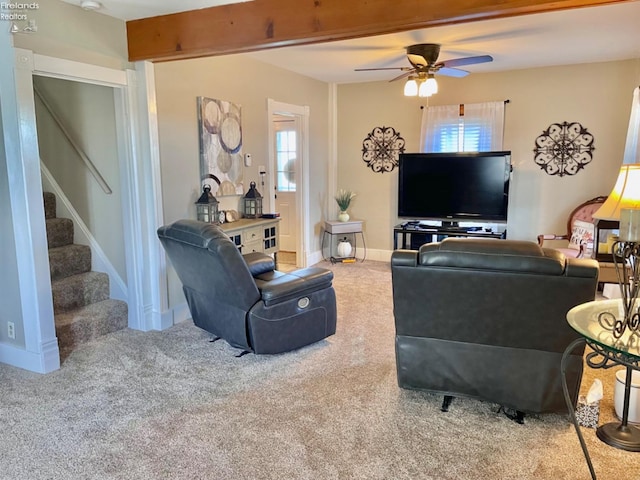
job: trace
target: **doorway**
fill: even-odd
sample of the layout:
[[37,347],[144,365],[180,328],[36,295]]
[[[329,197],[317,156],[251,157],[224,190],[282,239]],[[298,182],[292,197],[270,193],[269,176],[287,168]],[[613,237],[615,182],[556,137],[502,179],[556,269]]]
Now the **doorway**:
[[280,214],[279,239],[280,250],[278,254],[279,268],[299,268],[307,266],[307,250],[309,243],[309,228],[306,221],[308,214],[308,129],[309,108],[277,102],[269,99],[268,104],[269,144],[269,165],[267,170],[269,205],[272,210]]
[[280,213],[279,236],[278,240],[280,246],[279,263],[296,266],[298,262],[296,256],[298,233],[296,198],[299,182],[298,175],[299,141],[300,135],[299,122],[297,118],[289,115],[275,114],[272,119],[275,138],[273,155],[275,163],[272,168],[275,173],[275,210]]

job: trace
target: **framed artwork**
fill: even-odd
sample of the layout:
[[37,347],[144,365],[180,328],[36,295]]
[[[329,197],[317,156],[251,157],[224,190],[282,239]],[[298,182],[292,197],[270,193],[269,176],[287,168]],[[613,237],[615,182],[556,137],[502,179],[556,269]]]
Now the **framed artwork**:
[[200,173],[202,185],[211,184],[211,193],[217,196],[234,195],[240,195],[244,193],[243,183],[242,148],[241,106],[231,102],[203,97],[197,97],[200,157]]

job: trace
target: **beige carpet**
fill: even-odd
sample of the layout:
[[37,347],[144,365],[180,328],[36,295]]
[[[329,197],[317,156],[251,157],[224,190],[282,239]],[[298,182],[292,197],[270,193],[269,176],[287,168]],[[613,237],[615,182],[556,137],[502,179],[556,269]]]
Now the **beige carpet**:
[[[0,364],[0,479],[75,479],[271,479],[589,479],[589,473],[575,432],[565,415],[529,416],[521,426],[496,413],[497,405],[456,398],[449,413],[440,413],[441,396],[399,389],[396,382],[390,275],[388,264],[368,261],[354,264],[321,264],[334,271],[339,317],[337,333],[329,339],[296,352],[275,356],[234,356],[237,351],[221,341],[211,344],[208,334],[186,321],[163,332],[118,331],[79,347],[64,362],[60,370],[43,376]],[[600,442],[591,428],[583,430],[599,479],[636,480],[640,477],[640,454],[619,451]],[[599,370],[586,372],[585,386],[596,376],[604,381],[606,398],[602,405],[602,421],[612,421],[613,372]]]

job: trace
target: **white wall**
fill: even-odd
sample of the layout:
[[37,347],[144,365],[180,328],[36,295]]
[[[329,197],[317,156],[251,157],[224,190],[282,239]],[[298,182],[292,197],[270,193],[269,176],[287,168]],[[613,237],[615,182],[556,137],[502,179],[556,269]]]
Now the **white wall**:
[[[609,194],[621,163],[629,117],[633,90],[640,82],[640,60],[627,61],[521,70],[499,73],[473,74],[461,79],[438,76],[439,93],[429,99],[431,105],[470,103],[510,99],[506,109],[504,149],[512,151],[513,173],[510,195],[508,238],[534,240],[539,233],[564,233],[568,215],[575,206],[592,197]],[[390,173],[374,173],[362,160],[362,141],[375,126],[391,126],[401,133],[406,142],[406,152],[418,151],[421,114],[420,105],[426,105],[425,99],[403,97],[403,81],[348,84],[338,86],[338,187],[358,192],[350,210],[353,218],[364,220],[368,248],[383,250],[392,250],[392,228],[397,222],[397,169]],[[595,136],[594,160],[575,176],[548,176],[533,162],[534,141],[550,124],[565,121],[578,121]]]
[[[14,222],[10,195],[4,138],[0,135],[0,232],[0,263],[2,270],[0,277],[0,319],[0,342],[12,344],[24,347],[24,332],[22,326],[22,311],[20,303],[20,294],[17,262],[15,253],[16,249],[14,233]],[[9,339],[7,333],[7,322],[13,322],[16,327],[16,339]],[[0,116],[0,131],[2,131],[2,116]]]
[[[302,106],[310,106],[310,192],[310,222],[313,227],[313,244],[309,246],[311,251],[319,250],[319,238],[326,202],[328,159],[328,85],[251,59],[241,55],[225,56],[155,64],[163,198],[164,221],[169,223],[182,218],[195,218],[194,204],[200,193],[199,150],[196,96],[202,96],[233,102],[242,106],[243,153],[252,153],[252,166],[244,169],[245,189],[253,179],[259,185],[258,166],[268,162],[268,130],[267,99]],[[172,308],[184,302],[181,286],[171,267],[169,273],[169,303]],[[238,208],[239,197],[218,197],[221,209]]]

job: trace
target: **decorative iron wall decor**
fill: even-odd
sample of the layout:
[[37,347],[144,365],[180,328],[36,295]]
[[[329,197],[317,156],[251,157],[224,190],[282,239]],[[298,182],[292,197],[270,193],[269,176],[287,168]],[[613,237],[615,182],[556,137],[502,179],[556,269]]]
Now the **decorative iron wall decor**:
[[383,173],[392,171],[398,164],[399,158],[399,154],[405,152],[405,141],[393,127],[374,127],[373,129],[363,141],[362,156],[365,163],[375,172]]
[[552,123],[535,141],[534,160],[548,175],[574,175],[592,161],[594,148],[594,137],[578,122],[566,122],[560,123]]
[[233,195],[240,195],[244,193],[243,185],[241,106],[230,102],[203,97],[197,97],[200,150],[200,172],[202,182],[211,184],[212,178],[218,186],[211,189],[216,196]]

